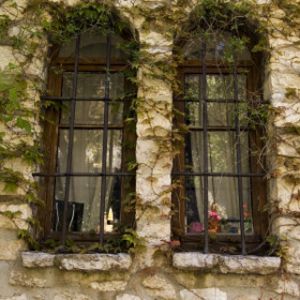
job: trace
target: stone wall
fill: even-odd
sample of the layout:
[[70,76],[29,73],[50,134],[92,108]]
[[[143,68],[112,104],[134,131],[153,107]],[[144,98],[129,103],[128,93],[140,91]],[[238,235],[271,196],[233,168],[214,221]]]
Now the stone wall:
[[[270,112],[269,133],[271,140],[269,155],[272,176],[269,181],[269,200],[274,219],[272,231],[280,237],[281,245],[281,258],[208,255],[197,253],[184,253],[173,255],[166,243],[170,238],[171,181],[172,157],[171,152],[161,150],[171,146],[172,126],[172,88],[168,82],[158,79],[148,79],[149,67],[146,63],[139,68],[138,79],[144,83],[138,90],[138,96],[146,99],[143,109],[138,112],[136,157],[138,165],[136,191],[139,201],[136,213],[138,235],[144,238],[146,248],[132,256],[128,255],[85,254],[53,255],[42,253],[26,252],[27,247],[25,242],[17,238],[17,229],[28,229],[27,220],[32,214],[31,207],[23,201],[28,189],[20,188],[15,192],[7,192],[0,185],[0,212],[20,212],[10,219],[4,214],[0,214],[0,299],[29,300],[29,299],[62,300],[114,299],[121,300],[162,299],[249,300],[300,299],[300,205],[299,201],[300,143],[299,129],[300,123],[299,99],[300,91],[300,58],[299,37],[296,30],[287,37],[279,29],[270,38],[271,53],[270,64],[266,66],[265,99],[269,99],[271,104]],[[140,41],[148,45],[147,50],[151,56],[168,60],[172,53],[172,40],[167,33],[156,32],[155,28],[146,29],[141,26],[143,17],[129,13],[132,6],[142,4],[150,8],[156,8],[165,1],[130,1],[122,0],[115,3],[121,15],[128,18],[139,34]],[[25,68],[29,75],[28,94],[28,105],[39,107],[39,94],[31,86],[36,82],[30,82],[30,78],[37,76],[46,82],[46,71],[47,43],[44,39],[44,45]],[[10,29],[9,35],[18,34],[18,25],[22,24],[23,11],[26,6],[26,0],[17,0],[13,6],[11,1],[0,1],[0,15],[14,15],[16,26]],[[19,63],[25,61],[21,54],[5,41],[0,41],[0,70],[6,68],[10,62]],[[19,160],[7,160],[4,164],[23,173],[32,181],[31,173],[36,169]],[[0,130],[6,132],[4,139],[8,142],[17,144],[21,140],[17,129],[8,131],[6,127],[0,124]],[[284,26],[278,18],[283,12],[273,11],[272,26],[278,29]],[[36,135],[40,132],[37,114],[32,121],[36,126]],[[33,143],[33,139],[25,134],[21,138],[28,143]],[[78,1],[65,0],[66,4],[73,5]]]

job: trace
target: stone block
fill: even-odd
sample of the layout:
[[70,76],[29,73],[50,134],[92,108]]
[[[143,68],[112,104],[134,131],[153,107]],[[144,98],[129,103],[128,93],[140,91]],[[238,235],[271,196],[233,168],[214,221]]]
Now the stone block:
[[275,292],[279,294],[290,295],[288,296],[296,297],[300,297],[300,289],[299,282],[290,278],[283,278],[279,280],[274,280]]
[[5,229],[15,229],[16,227],[13,221],[7,217],[0,214],[0,228]]
[[78,293],[74,293],[74,291],[69,291],[71,292],[66,292],[59,294],[57,294],[55,295],[53,300],[92,300],[89,296],[82,294]]
[[185,300],[227,300],[228,298],[226,293],[221,290],[217,288],[206,288],[202,289],[192,289],[190,290],[184,289],[180,291],[180,299]]
[[16,213],[16,217],[13,218],[13,221],[16,226],[20,229],[28,229],[28,224],[26,220],[32,216],[32,211],[28,204],[21,203],[17,204],[16,203],[2,202],[4,203],[0,203],[0,212],[7,212]]
[[149,291],[149,295],[153,295],[154,296],[159,298],[157,299],[165,299],[167,300],[176,299],[176,292],[174,287],[169,280],[166,279],[163,275],[159,274],[154,274],[156,275],[149,276],[144,279],[142,283],[143,286]]
[[131,265],[132,261],[130,255],[122,253],[118,254],[77,254],[57,255],[55,259],[57,264],[59,265],[60,269],[69,270],[94,271],[96,271],[103,270],[101,271],[116,270],[127,270]]
[[11,285],[15,286],[19,286],[32,288],[37,287],[39,288],[43,288],[47,286],[47,282],[45,279],[39,278],[35,276],[30,276],[32,275],[21,272],[17,271],[12,271],[10,275],[9,282]]
[[25,250],[26,245],[25,244],[23,240],[4,240],[0,239],[0,260],[16,260],[22,250]]
[[116,300],[141,300],[141,298],[135,295],[129,294],[123,294],[121,295],[117,295]]
[[113,280],[114,281],[100,282],[92,282],[90,285],[91,288],[101,292],[108,292],[121,291],[125,289],[126,288],[127,282],[123,281],[119,281]]
[[211,270],[215,272],[226,273],[251,274],[270,274],[275,272],[279,270],[281,263],[281,259],[278,257],[271,257],[249,256],[234,255],[230,256],[213,254],[204,254],[196,252],[187,252],[185,253],[175,253],[173,256],[173,266],[179,269],[190,270]]
[[20,295],[15,295],[11,297],[5,298],[0,298],[0,300],[27,300],[29,299],[26,294],[22,294]]
[[23,266],[28,268],[45,267],[50,267],[54,266],[54,263],[55,255],[41,252],[22,252],[21,257]]
[[270,257],[248,256],[241,256],[237,255],[231,256],[223,256],[219,255],[219,265],[221,273],[231,273],[246,274],[251,273],[258,274],[262,274],[264,275],[273,273],[279,270],[281,263],[281,259],[278,257]]
[[187,252],[189,253],[183,252],[185,253],[175,253],[173,256],[173,266],[179,269],[195,270],[200,269],[210,269],[214,268],[217,264],[218,263],[218,259],[216,255],[212,254],[204,254],[197,252]]

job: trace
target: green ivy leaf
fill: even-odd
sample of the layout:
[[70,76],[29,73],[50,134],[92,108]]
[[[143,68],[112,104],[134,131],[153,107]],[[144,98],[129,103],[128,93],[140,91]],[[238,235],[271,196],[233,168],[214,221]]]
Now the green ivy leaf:
[[16,122],[16,126],[24,130],[29,133],[31,132],[32,128],[30,122],[20,117],[18,117]]
[[16,191],[18,186],[15,182],[7,182],[5,185],[4,190],[5,192],[12,193]]

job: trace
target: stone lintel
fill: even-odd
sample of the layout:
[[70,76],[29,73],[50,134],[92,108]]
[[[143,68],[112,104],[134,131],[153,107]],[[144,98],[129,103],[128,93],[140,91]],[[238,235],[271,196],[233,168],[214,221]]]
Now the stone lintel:
[[185,252],[181,253],[174,253],[173,258],[173,266],[179,269],[188,270],[196,270],[211,271],[221,273],[228,273],[249,274],[251,273],[256,274],[260,274],[264,275],[274,273],[280,269],[281,263],[281,259],[278,257],[245,256],[240,255],[236,255],[228,256],[230,255],[208,254],[204,254],[196,252]]
[[125,270],[128,270],[132,263],[131,255],[125,253],[113,254],[51,254],[40,252],[23,252],[21,256],[22,258],[23,266],[29,268],[47,267],[51,267],[56,266],[63,270],[96,271]]

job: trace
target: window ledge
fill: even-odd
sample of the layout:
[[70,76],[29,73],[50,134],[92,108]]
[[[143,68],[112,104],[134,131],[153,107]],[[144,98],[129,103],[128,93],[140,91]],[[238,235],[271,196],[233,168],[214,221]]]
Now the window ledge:
[[246,256],[238,255],[234,255],[230,256],[215,254],[204,254],[197,252],[185,252],[181,253],[173,253],[173,266],[179,269],[186,270],[195,270],[212,271],[222,273],[252,274],[260,274],[264,275],[273,273],[277,272],[280,268],[281,264],[281,258],[277,257]]
[[22,252],[21,256],[22,260],[23,266],[29,268],[36,268],[53,267],[55,266],[62,270],[92,271],[100,271],[123,270],[128,270],[132,263],[131,255],[125,253],[113,254],[51,254],[40,252]]

